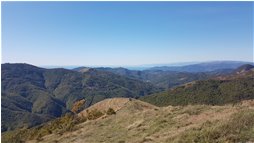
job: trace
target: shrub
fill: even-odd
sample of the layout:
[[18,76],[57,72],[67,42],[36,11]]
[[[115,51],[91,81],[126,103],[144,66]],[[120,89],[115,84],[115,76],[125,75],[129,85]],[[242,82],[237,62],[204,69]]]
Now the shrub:
[[106,113],[108,115],[112,115],[117,113],[113,110],[115,109],[109,108]]
[[79,110],[82,110],[83,106],[84,106],[86,101],[83,99],[82,100],[76,101],[73,105],[71,110],[73,113],[77,113],[81,111]]
[[92,120],[94,120],[104,115],[101,111],[99,111],[96,109],[94,110],[86,112],[88,113],[87,119]]

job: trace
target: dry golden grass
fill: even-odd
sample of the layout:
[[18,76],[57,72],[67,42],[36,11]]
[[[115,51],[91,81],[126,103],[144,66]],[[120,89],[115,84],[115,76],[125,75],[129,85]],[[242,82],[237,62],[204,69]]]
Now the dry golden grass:
[[[88,109],[89,110],[97,109],[98,110],[104,110],[111,108],[115,110],[116,114],[109,116],[106,115],[102,118],[85,122],[78,125],[76,130],[71,132],[67,132],[63,134],[53,134],[43,137],[39,142],[38,140],[28,141],[32,143],[38,142],[47,143],[57,142],[62,143],[96,143],[100,142],[109,143],[151,143],[174,142],[205,142],[211,142],[215,141],[220,142],[249,141],[254,141],[254,137],[251,133],[254,135],[254,125],[251,120],[247,120],[253,116],[247,116],[254,113],[253,105],[254,101],[245,101],[238,105],[212,106],[203,105],[187,106],[171,106],[159,108],[144,102],[138,100],[123,98],[118,98],[114,99],[108,99],[96,104]],[[226,128],[239,130],[239,137],[233,132],[229,132],[229,137],[227,137],[227,132],[225,132],[225,137],[211,138],[212,134],[219,133],[221,129],[226,130],[228,129]],[[237,115],[241,113],[249,113],[242,116],[246,116],[246,120],[242,119],[246,124],[236,126],[234,125],[241,116]],[[248,123],[249,127],[245,129],[244,126]],[[249,136],[243,136],[241,132],[245,133]],[[80,115],[85,114],[86,111],[80,113]],[[199,141],[197,136],[202,137]],[[231,140],[231,136],[234,136],[233,140]],[[205,135],[201,135],[203,131]],[[242,127],[245,130],[241,130]]]

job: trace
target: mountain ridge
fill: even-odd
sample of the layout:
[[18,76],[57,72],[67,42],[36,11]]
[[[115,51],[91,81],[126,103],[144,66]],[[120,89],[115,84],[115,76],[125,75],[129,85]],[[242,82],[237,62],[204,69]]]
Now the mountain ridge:
[[189,65],[179,66],[167,66],[155,67],[145,70],[155,70],[172,71],[190,72],[209,72],[217,70],[226,69],[233,69],[237,68],[242,65],[246,64],[250,64],[254,65],[253,64],[252,62],[232,61],[213,61],[209,62],[206,62]]

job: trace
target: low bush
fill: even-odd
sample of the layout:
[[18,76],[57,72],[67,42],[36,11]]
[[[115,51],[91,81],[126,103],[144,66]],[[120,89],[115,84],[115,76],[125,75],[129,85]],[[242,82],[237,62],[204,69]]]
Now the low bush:
[[117,113],[113,110],[115,109],[109,108],[106,113],[108,115],[112,115]]
[[92,120],[94,120],[104,115],[101,111],[98,111],[97,109],[93,109],[95,110],[89,111],[87,109],[88,116],[87,114],[87,119]]

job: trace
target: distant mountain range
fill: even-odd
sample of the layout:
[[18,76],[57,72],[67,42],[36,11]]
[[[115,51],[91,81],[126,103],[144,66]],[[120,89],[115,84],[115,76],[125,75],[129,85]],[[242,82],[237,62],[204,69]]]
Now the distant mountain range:
[[[208,62],[204,63],[196,64],[181,66],[171,66],[155,67],[144,70],[131,70],[124,68],[120,67],[118,68],[102,67],[94,68],[94,69],[102,71],[112,72],[112,73],[124,76],[135,79],[141,80],[146,82],[150,82],[155,85],[164,89],[173,87],[189,82],[197,80],[201,80],[208,79],[213,77],[222,76],[230,73],[237,68],[242,65],[247,64],[252,64],[248,62],[228,61],[218,61],[216,62]],[[82,72],[90,68],[88,67],[79,67],[72,70]]]
[[[140,70],[138,71],[154,69],[176,71],[181,71],[192,72],[192,70],[196,72],[196,71],[200,70],[200,66],[199,68],[198,65],[203,66],[206,70],[204,71],[208,71],[220,69],[228,69],[236,68],[241,65],[246,64],[254,64],[253,62],[237,61],[210,61],[206,62],[181,62],[177,63],[161,64],[149,64],[130,66],[90,66],[86,66],[84,67],[96,68],[114,68],[112,69],[119,68],[123,68],[131,70]],[[42,66],[40,67],[52,69],[53,68],[60,68],[73,69],[81,67],[83,67],[84,66],[77,66],[73,65],[67,66],[56,66],[51,65],[47,66]],[[186,66],[189,66],[195,68],[188,71],[189,68],[184,67]],[[225,66],[227,67],[222,67],[222,65]],[[209,68],[210,66],[210,70]]]
[[170,71],[187,72],[209,72],[219,70],[230,70],[235,69],[242,65],[247,64],[252,64],[252,65],[254,64],[250,62],[232,61],[217,61],[213,62],[207,62],[195,64],[180,66],[163,66],[153,67],[145,70],[155,70]]
[[[135,79],[141,80],[145,82],[149,82],[157,86],[165,89],[170,88],[175,86],[180,85],[184,83],[196,80],[206,79],[213,75],[214,74],[206,73],[194,73],[184,72],[170,71],[144,70],[142,71],[130,70],[123,68],[96,68],[97,70],[111,72],[120,75],[125,76],[130,78]],[[223,72],[224,73],[227,71]]]

